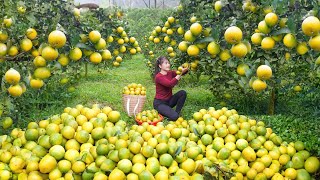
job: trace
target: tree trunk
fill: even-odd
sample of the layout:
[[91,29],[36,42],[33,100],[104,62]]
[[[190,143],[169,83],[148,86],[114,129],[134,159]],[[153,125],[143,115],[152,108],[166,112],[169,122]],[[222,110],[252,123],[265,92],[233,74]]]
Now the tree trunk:
[[268,115],[274,115],[275,111],[276,99],[276,90],[275,85],[276,84],[272,83],[272,88],[271,95],[269,100],[268,111]]
[[88,70],[88,63],[86,61],[85,66],[85,78],[87,78]]

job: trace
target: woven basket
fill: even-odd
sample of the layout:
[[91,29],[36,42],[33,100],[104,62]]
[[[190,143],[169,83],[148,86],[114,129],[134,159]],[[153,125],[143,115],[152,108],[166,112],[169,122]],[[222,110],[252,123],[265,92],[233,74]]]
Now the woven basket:
[[134,95],[127,95],[123,94],[122,98],[123,102],[123,106],[126,113],[130,116],[137,116],[135,115],[142,111],[144,105],[146,100],[146,96]]

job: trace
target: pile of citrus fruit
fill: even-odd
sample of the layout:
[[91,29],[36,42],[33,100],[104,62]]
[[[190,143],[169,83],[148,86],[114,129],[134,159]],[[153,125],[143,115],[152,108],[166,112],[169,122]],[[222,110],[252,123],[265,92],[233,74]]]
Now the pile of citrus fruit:
[[140,84],[132,83],[124,87],[122,93],[128,95],[140,95],[145,96],[146,94],[146,88]]
[[142,124],[143,122],[147,122],[147,123],[155,125],[163,119],[162,115],[161,115],[156,111],[158,110],[153,109],[151,110],[146,110],[141,112],[136,115],[136,117],[135,117],[138,124]]
[[[204,172],[216,177],[230,175],[229,179],[311,179],[311,175],[319,171],[319,160],[306,151],[303,142],[285,142],[263,123],[239,114],[234,109],[230,110],[226,108],[216,109],[212,107],[195,112],[192,119],[187,121],[181,118],[174,122],[169,122],[166,126],[162,121],[154,125],[150,125],[146,122],[128,127],[126,122],[122,120],[118,111],[113,111],[109,106],[103,107],[95,103],[91,108],[78,105],[74,108],[67,107],[62,114],[54,115],[47,119],[29,123],[27,129],[22,130],[18,128],[13,129],[9,135],[0,136],[0,179],[116,179],[205,179]],[[158,114],[151,110],[147,116],[154,117]]]

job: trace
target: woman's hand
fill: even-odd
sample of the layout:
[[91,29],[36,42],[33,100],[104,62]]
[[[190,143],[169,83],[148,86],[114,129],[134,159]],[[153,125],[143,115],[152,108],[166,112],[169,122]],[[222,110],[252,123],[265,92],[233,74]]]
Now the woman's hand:
[[187,68],[182,68],[181,76],[182,75],[184,75],[188,73],[189,71],[189,69]]

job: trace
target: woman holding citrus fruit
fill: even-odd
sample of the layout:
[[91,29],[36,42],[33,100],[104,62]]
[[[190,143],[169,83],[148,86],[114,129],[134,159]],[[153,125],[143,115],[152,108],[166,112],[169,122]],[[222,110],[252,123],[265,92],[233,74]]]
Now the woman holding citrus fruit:
[[[156,86],[156,93],[155,98],[153,104],[154,108],[162,115],[166,117],[170,120],[176,120],[179,118],[181,110],[184,105],[186,98],[186,91],[182,90],[179,91],[173,95],[172,92],[173,87],[176,85],[183,75],[184,75],[188,72],[188,68],[182,68],[181,75],[179,75],[174,71],[170,70],[170,62],[164,57],[160,57],[156,60],[155,67],[154,79]],[[176,106],[176,109],[171,109]]]

